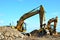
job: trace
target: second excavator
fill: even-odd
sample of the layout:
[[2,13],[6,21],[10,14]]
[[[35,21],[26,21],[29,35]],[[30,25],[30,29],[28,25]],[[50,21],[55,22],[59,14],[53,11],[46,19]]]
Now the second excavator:
[[[48,21],[47,26],[48,31],[49,30],[51,36],[53,33],[56,34],[56,28],[58,20],[58,19],[57,15],[56,18],[53,18]],[[54,22],[54,25],[52,30],[51,23]]]

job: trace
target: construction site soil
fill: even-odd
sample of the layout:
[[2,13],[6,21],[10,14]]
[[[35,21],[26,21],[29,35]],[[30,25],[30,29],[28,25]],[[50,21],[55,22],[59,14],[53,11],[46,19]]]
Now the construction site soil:
[[0,40],[60,40],[60,34],[59,34],[56,36],[52,36],[48,35],[40,36],[41,37],[34,36],[30,35],[32,36],[23,35],[22,33],[15,29],[10,27],[0,27]]

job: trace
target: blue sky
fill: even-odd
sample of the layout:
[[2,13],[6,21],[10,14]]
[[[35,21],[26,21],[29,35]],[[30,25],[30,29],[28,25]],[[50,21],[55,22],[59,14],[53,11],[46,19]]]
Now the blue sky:
[[[0,26],[9,25],[10,22],[12,25],[16,25],[17,24],[17,20],[19,20],[22,15],[37,7],[40,5],[44,5],[43,6],[46,12],[45,14],[46,20],[46,24],[48,20],[54,17],[58,16],[58,22],[57,27],[57,31],[60,31],[60,23],[59,25],[60,21],[60,15],[59,17],[60,11],[60,0],[0,0]],[[38,14],[25,20],[25,22],[27,25],[27,32],[29,32],[35,29],[39,29],[39,15]]]

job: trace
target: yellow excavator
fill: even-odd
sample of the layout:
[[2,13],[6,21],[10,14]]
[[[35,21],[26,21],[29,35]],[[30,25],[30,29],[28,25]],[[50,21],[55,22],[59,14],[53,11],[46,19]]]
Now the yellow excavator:
[[[58,17],[56,15],[56,18],[53,18],[48,21],[47,26],[48,31],[49,30],[51,36],[53,33],[56,34],[56,26],[58,21]],[[54,22],[53,28],[52,30],[51,23]]]
[[[15,28],[19,31],[21,32],[25,32],[26,30],[26,26],[24,29],[23,25],[24,23],[25,25],[24,20],[37,14],[39,14],[40,22],[40,29],[37,31],[42,32],[40,31],[44,32],[43,31],[42,29],[46,30],[44,29],[45,27],[45,24],[43,24],[44,18],[44,11],[45,13],[43,6],[42,5],[38,6],[41,8],[37,10],[35,10],[36,8],[31,11],[27,13],[26,13],[22,16],[21,17],[17,22],[17,24]],[[51,23],[54,22],[54,25],[53,32],[56,33],[56,26],[58,18],[57,16],[55,19],[53,18],[48,21],[47,26],[48,31],[49,29],[50,34],[52,34],[51,31],[52,30],[50,26]],[[43,25],[44,27],[44,28],[42,27]]]
[[[34,9],[31,11],[27,13],[26,13],[23,16],[22,15],[18,22],[17,22],[17,25],[16,28],[18,30],[22,32],[24,32],[26,30],[23,28],[24,20],[37,14],[39,14],[39,18],[40,18],[40,28],[42,28],[42,24],[43,24],[43,17],[44,17],[44,9],[42,5],[41,5],[39,10],[36,10]],[[34,10],[34,11],[33,11]]]

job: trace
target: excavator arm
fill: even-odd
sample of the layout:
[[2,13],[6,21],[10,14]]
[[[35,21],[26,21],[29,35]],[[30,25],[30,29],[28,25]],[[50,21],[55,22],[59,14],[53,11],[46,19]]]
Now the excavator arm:
[[19,20],[17,23],[17,24],[16,28],[20,31],[23,31],[23,27],[22,26],[24,22],[24,20],[37,14],[38,14],[39,10],[37,10],[37,11],[29,13],[24,14]]

